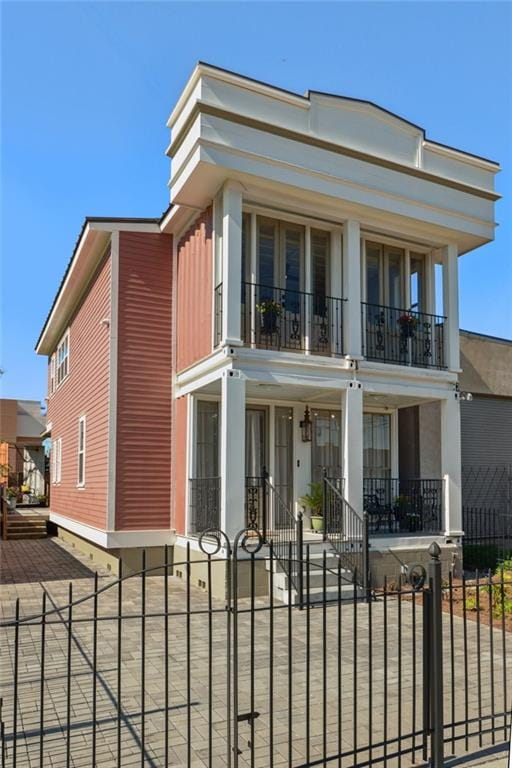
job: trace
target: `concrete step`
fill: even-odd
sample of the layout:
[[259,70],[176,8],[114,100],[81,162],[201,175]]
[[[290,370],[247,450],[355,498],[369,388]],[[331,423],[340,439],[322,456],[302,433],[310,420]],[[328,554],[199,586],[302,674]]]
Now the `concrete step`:
[[[342,585],[339,591],[337,587],[330,587],[325,590],[325,598],[323,588],[317,587],[310,589],[309,596],[304,590],[303,599],[303,603],[307,602],[309,597],[309,603],[313,604],[325,602],[331,602],[338,601],[339,597],[343,600],[352,600],[354,597],[354,589],[353,585]],[[281,589],[274,587],[274,599],[289,605],[290,593],[291,591],[291,602],[294,606],[299,603],[299,594],[297,590]],[[361,597],[363,593],[361,589],[357,588],[355,593],[357,597]]]

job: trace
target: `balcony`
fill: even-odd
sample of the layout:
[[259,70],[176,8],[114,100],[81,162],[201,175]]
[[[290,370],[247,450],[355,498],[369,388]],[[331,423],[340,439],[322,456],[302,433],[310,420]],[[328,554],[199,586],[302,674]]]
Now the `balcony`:
[[408,310],[366,303],[362,302],[361,307],[362,331],[362,353],[367,359],[387,363],[438,369],[445,369],[444,342],[444,327],[445,317]]
[[242,282],[241,333],[242,339],[245,344],[255,348],[291,351],[322,355],[339,356],[343,355],[343,300],[323,295]]
[[442,529],[442,497],[443,481],[439,479],[414,479],[400,480],[396,478],[363,478],[364,509],[368,514],[369,530],[372,535],[387,534],[439,534]]

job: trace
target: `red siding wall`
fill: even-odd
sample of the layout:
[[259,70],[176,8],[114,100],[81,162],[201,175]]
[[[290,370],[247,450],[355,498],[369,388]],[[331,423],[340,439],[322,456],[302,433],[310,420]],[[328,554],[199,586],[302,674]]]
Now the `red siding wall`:
[[117,439],[116,464],[116,529],[127,530],[169,528],[171,503],[171,408],[172,404],[171,313],[171,271],[172,249],[170,235],[120,232],[119,274]]
[[176,369],[180,371],[212,352],[212,307],[213,297],[212,274],[213,265],[212,258],[212,208],[210,207],[198,218],[180,241],[178,249],[177,282],[177,320],[176,329],[177,337],[176,351],[177,359]]
[[[84,299],[76,311],[70,323],[69,356],[69,373],[67,378],[48,400],[48,421],[52,423],[52,441],[62,437],[62,454],[61,483],[51,485],[51,510],[85,524],[104,529],[106,524],[108,456],[109,376],[109,325],[100,323],[102,319],[110,316],[110,293],[111,263],[109,253],[100,265]],[[86,414],[86,435],[85,488],[78,490],[78,418]]]
[[188,480],[186,476],[187,432],[187,417],[188,413],[186,397],[182,397],[175,400],[174,421],[174,442],[173,465],[173,512],[172,527],[176,529],[176,533],[185,534],[185,518],[186,484]]

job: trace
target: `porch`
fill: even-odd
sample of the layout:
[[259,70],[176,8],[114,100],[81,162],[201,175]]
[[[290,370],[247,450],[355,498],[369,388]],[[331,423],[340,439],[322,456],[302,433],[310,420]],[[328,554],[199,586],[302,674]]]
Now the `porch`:
[[[210,528],[221,528],[231,537],[244,528],[261,531],[265,538],[275,537],[277,531],[295,528],[295,521],[302,516],[304,533],[320,540],[334,531],[342,535],[348,510],[361,521],[366,516],[369,536],[393,538],[460,534],[460,484],[457,479],[457,443],[458,401],[448,395],[437,400],[390,393],[385,395],[363,390],[361,382],[346,379],[338,390],[259,383],[238,371],[228,370],[217,380],[194,392],[188,399],[186,534],[196,536]],[[324,477],[337,494],[333,509],[326,509],[330,500],[321,497],[319,510],[303,499],[312,489],[324,496]]]

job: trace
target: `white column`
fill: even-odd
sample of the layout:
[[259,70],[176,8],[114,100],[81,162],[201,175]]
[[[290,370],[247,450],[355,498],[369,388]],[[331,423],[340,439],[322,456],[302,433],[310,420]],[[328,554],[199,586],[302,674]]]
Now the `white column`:
[[236,533],[245,527],[245,379],[239,371],[233,370],[228,370],[223,372],[221,383],[222,394],[221,407],[221,454],[220,458],[221,492],[221,529],[232,539]]
[[223,284],[222,288],[223,296],[223,344],[228,345],[241,345],[240,307],[241,287],[242,276],[241,272],[242,238],[242,187],[238,182],[227,181],[222,190],[222,266]]
[[[333,315],[333,322],[338,320],[339,324],[331,332],[331,354],[339,354],[342,350],[343,346],[343,339],[342,335],[344,306],[345,302],[341,301],[344,297],[343,292],[342,267],[342,235],[341,230],[335,230],[331,231],[330,248],[330,294],[336,305],[332,307]],[[338,315],[335,314],[337,309]]]
[[349,504],[361,515],[363,510],[363,392],[361,383],[354,380],[348,383],[347,389],[342,392],[342,413],[343,445],[343,463],[344,495]]
[[345,305],[344,318],[344,354],[356,358],[361,358],[361,267],[360,244],[360,227],[359,222],[347,219],[344,223],[343,240],[343,272]]
[[442,250],[443,276],[443,303],[444,313],[447,317],[444,330],[445,364],[450,370],[458,370],[460,366],[459,339],[459,310],[458,287],[458,254],[456,245],[447,245]]
[[447,535],[460,535],[462,530],[461,471],[461,452],[460,405],[458,393],[454,393],[441,403],[441,471],[444,482],[444,530]]

